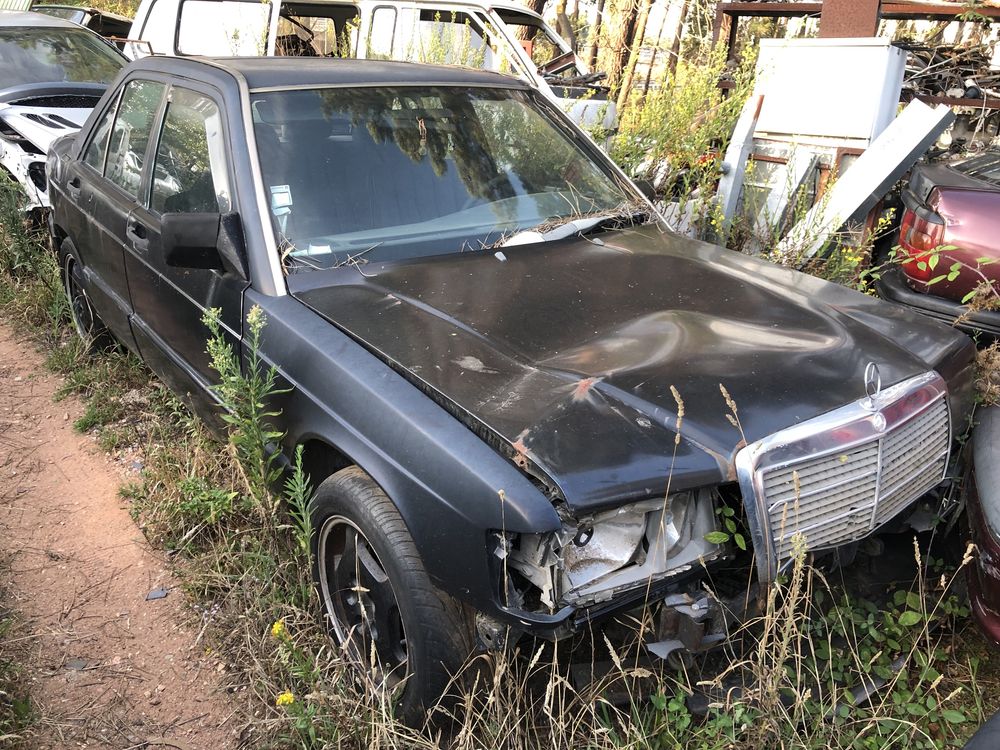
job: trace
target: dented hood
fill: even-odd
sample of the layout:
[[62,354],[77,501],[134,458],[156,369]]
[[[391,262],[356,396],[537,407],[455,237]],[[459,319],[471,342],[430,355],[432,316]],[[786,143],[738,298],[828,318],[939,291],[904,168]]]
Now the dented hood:
[[[378,263],[291,275],[288,286],[296,297],[395,366],[509,456],[558,488],[572,508],[582,512],[649,495],[678,490],[732,480],[734,454],[743,444],[864,397],[863,372],[868,361],[877,361],[886,385],[923,372],[966,344],[953,332],[851,290],[724,249],[682,238],[650,226],[636,230],[601,233],[592,241],[580,237],[489,252],[442,256],[404,263]],[[734,427],[720,384],[731,394],[741,429]]]

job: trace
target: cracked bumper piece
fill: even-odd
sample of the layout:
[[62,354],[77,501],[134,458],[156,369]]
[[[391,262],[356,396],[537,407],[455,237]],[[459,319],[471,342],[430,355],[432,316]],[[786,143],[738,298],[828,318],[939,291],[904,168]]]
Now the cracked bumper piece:
[[667,499],[655,499],[577,519],[566,518],[560,531],[543,534],[498,535],[501,541],[496,553],[504,562],[504,594],[508,612],[519,615],[528,624],[565,620],[579,610],[598,612],[609,608],[616,609],[636,599],[634,593],[653,595],[664,581],[670,580],[721,554],[720,546],[707,541],[704,537],[716,528],[714,495],[711,489],[674,494]]
[[970,598],[974,615],[981,628],[994,641],[1000,644],[1000,463],[996,456],[996,446],[1000,445],[1000,406],[977,411],[977,423],[973,435],[973,457],[972,480],[968,484],[968,517],[972,539],[979,549],[976,564],[969,571]]

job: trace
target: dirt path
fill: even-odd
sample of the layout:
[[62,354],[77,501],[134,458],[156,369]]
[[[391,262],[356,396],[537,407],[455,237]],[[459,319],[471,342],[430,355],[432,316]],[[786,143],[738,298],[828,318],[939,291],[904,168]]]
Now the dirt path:
[[[221,690],[217,660],[208,656],[161,554],[150,549],[117,495],[124,473],[101,455],[90,439],[73,432],[72,423],[83,410],[74,399],[53,403],[59,381],[45,371],[41,356],[0,325],[0,556],[6,560],[4,575],[9,581],[8,597],[26,620],[34,673],[30,691],[40,718],[34,730],[34,748],[167,748],[223,750],[235,747],[235,703]],[[146,599],[150,592],[165,589],[167,597]]]

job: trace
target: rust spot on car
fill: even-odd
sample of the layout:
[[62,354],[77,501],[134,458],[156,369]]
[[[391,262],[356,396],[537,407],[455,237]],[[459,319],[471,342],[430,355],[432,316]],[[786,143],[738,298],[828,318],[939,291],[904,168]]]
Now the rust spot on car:
[[601,378],[590,377],[582,379],[576,383],[572,393],[572,402],[581,402],[587,400],[592,389],[595,385],[601,381]]
[[527,468],[529,463],[528,459],[529,451],[525,443],[525,439],[529,433],[529,429],[524,429],[518,436],[516,440],[511,444],[515,452],[514,463],[521,468]]

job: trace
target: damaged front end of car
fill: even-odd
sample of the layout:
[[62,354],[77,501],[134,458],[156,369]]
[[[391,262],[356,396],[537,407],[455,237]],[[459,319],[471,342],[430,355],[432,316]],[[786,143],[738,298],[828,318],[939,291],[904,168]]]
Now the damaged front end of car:
[[686,571],[720,555],[720,546],[707,541],[706,536],[716,529],[716,518],[710,490],[677,493],[665,499],[654,499],[577,519],[566,516],[561,531],[542,534],[502,535],[498,552],[507,562],[506,598],[512,608],[554,612],[566,606],[587,607],[605,602],[624,592]]
[[[503,610],[521,625],[512,627],[556,639],[580,630],[585,624],[634,606],[663,600],[667,604],[657,632],[678,635],[682,626],[687,633],[700,629],[702,637],[689,640],[689,650],[697,651],[724,638],[724,623],[719,609],[698,584],[710,565],[729,556],[726,544],[711,540],[718,529],[719,509],[725,505],[717,489],[711,488],[681,492],[576,517],[563,505],[559,507],[562,528],[542,534],[513,534],[499,531],[494,534],[494,553],[499,563]],[[480,640],[488,648],[498,648],[510,641],[508,627],[482,615],[478,620]],[[711,620],[717,623],[706,629],[704,623]]]
[[[734,463],[740,482],[684,491],[587,514],[574,515],[566,504],[557,503],[562,528],[542,534],[495,533],[493,552],[500,563],[500,599],[504,608],[527,632],[559,639],[601,618],[648,604],[656,622],[645,645],[654,654],[667,658],[673,651],[700,652],[724,642],[734,623],[745,621],[760,609],[758,593],[782,575],[800,555],[825,556],[839,565],[850,558],[863,540],[881,531],[906,529],[916,509],[927,515],[917,500],[933,498],[955,472],[947,385],[939,375],[930,371],[897,384],[867,398],[776,433],[740,449]],[[930,514],[940,518],[955,511],[954,498],[946,491]],[[488,647],[498,643],[496,627],[480,617],[480,635]],[[722,568],[745,571],[745,576],[719,575]]]

